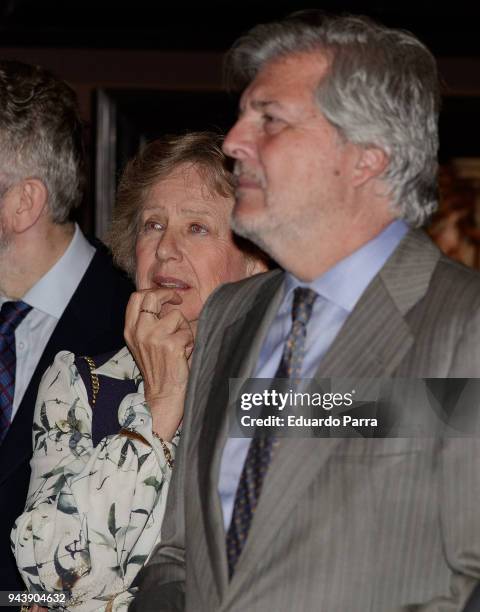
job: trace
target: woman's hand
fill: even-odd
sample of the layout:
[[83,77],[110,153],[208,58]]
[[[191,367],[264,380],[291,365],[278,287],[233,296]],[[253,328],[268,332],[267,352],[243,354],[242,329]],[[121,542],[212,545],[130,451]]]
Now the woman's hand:
[[179,309],[166,309],[167,313],[161,314],[164,304],[179,305],[183,302],[181,296],[173,290],[159,288],[137,291],[131,295],[126,311],[125,340],[143,377],[145,397],[152,414],[152,428],[159,436],[168,441],[172,439],[182,419],[185,393],[189,372],[188,360],[193,350],[194,336],[191,324],[187,321]]

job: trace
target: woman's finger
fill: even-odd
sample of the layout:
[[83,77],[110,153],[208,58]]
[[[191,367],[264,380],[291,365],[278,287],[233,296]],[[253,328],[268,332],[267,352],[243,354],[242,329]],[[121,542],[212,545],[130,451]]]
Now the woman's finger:
[[139,319],[135,327],[132,340],[134,344],[146,346],[157,346],[170,337],[180,331],[187,331],[193,342],[193,335],[191,327],[189,323],[185,318],[181,311],[174,309],[158,319],[149,312],[140,313]]
[[142,309],[148,310],[158,314],[165,303],[170,303],[175,305],[179,305],[183,302],[181,296],[173,290],[169,289],[149,289],[147,290],[137,291],[132,293],[128,302],[126,312],[126,321],[135,322]]
[[143,310],[147,310],[150,312],[155,312],[160,319],[163,315],[162,310],[165,305],[168,304],[175,306],[179,306],[183,303],[183,299],[177,291],[168,289],[157,289],[149,291],[144,294],[140,312]]
[[[158,324],[159,314],[163,304],[168,303],[178,305],[182,303],[182,299],[175,291],[166,289],[159,289],[157,290],[145,290],[134,292],[131,296],[127,305],[124,330],[124,337],[129,347],[135,343],[139,325],[144,329],[153,327]],[[150,295],[154,292],[154,296]]]

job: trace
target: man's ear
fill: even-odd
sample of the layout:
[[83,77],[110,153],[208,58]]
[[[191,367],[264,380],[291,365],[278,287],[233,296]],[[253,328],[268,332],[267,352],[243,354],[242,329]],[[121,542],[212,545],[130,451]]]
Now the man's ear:
[[21,233],[27,230],[37,222],[46,208],[48,199],[48,191],[44,183],[40,180],[36,178],[27,178],[21,180],[15,187],[15,203],[12,213],[12,229],[17,233]]
[[361,187],[371,179],[375,179],[382,175],[389,163],[389,158],[386,152],[381,148],[374,146],[367,147],[358,147],[359,155],[355,165],[354,174],[354,183],[355,187]]

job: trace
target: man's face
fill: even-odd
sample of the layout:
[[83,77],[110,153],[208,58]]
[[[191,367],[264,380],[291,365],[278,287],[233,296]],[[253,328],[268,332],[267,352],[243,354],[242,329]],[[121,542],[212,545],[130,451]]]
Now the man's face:
[[234,208],[232,226],[240,234],[252,239],[288,269],[288,261],[282,261],[286,244],[306,245],[312,240],[333,240],[342,223],[341,219],[348,218],[353,195],[350,179],[354,167],[356,155],[355,146],[342,140],[335,128],[326,120],[314,99],[314,90],[328,69],[327,59],[317,52],[289,56],[266,64],[242,95],[239,118],[226,137],[223,150],[236,160],[235,171],[237,178],[236,203]]

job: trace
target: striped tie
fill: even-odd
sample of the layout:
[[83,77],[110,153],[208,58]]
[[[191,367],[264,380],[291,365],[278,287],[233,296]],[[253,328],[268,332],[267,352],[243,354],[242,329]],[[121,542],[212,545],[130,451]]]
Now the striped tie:
[[[232,577],[239,557],[246,541],[255,510],[257,506],[265,476],[278,440],[270,435],[254,436],[251,441],[237,488],[231,522],[226,537],[229,577]],[[284,347],[283,355],[274,378],[300,378],[305,351],[306,333],[306,328],[312,312],[317,293],[311,289],[298,287],[294,292],[294,297],[292,309],[292,325]]]
[[15,385],[16,358],[15,335],[15,329],[32,308],[30,306],[21,301],[8,301],[3,303],[0,312],[0,444],[5,437],[12,420],[12,413]]

